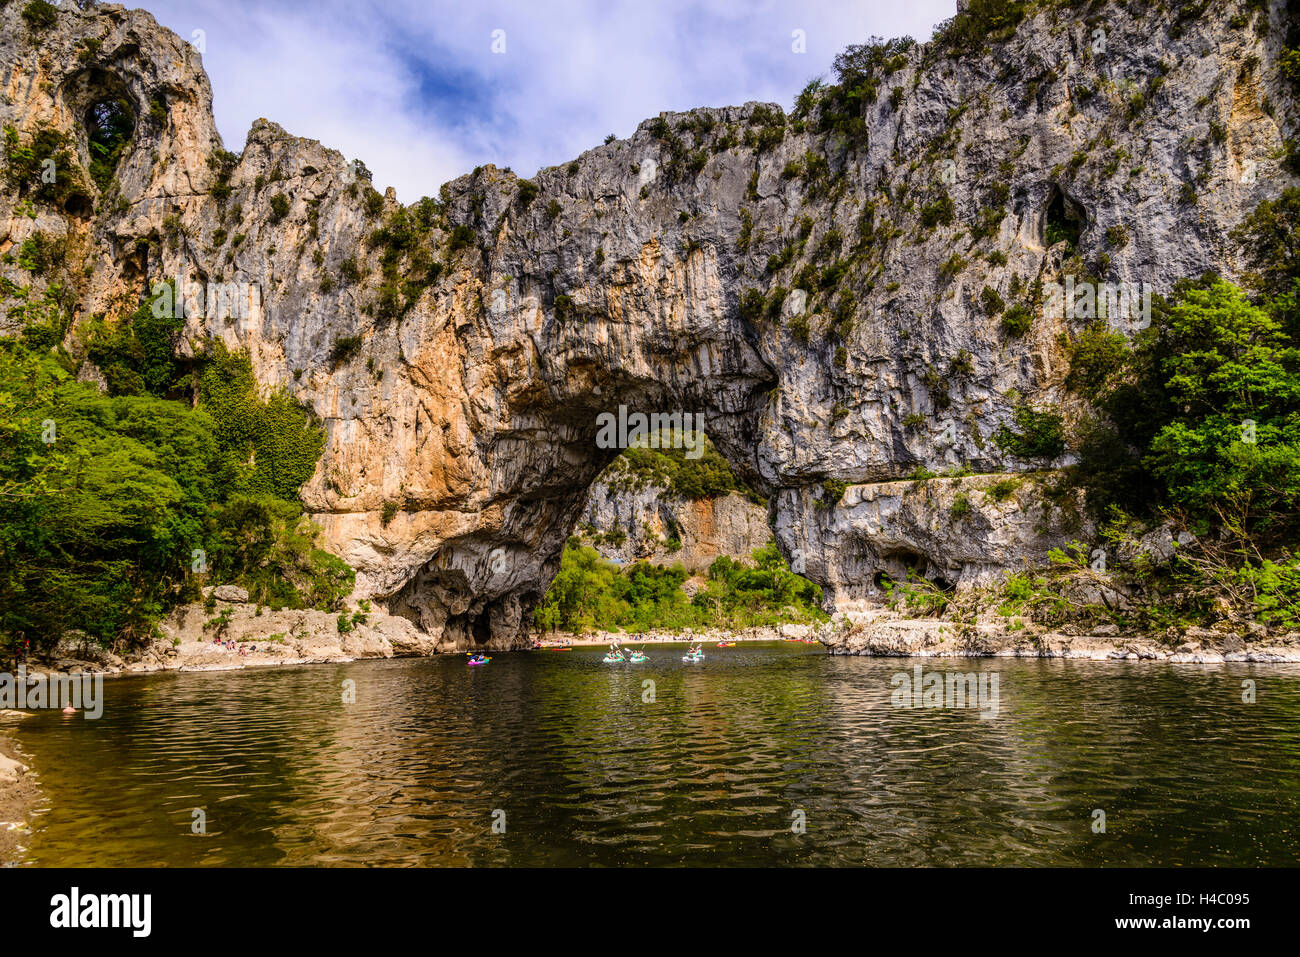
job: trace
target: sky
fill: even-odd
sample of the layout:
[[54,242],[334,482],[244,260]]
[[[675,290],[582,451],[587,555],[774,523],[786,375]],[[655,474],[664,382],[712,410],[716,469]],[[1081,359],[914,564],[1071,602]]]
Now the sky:
[[227,149],[240,151],[251,123],[260,116],[366,163],[380,191],[391,184],[404,204],[437,192],[442,183],[489,162],[529,178],[540,168],[566,162],[602,142],[608,133],[627,138],[641,121],[662,111],[769,101],[790,109],[794,96],[815,76],[829,77],[836,52],[874,36],[929,38],[935,25],[955,13],[955,0],[729,0],[637,0],[388,0],[137,0],[163,24],[187,40],[201,32],[204,65],[210,77],[217,123]]

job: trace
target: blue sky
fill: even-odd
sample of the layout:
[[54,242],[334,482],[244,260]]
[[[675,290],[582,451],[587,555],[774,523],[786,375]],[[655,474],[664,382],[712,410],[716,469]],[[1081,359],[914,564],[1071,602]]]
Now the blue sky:
[[[843,0],[720,2],[581,0],[391,0],[143,0],[144,7],[185,39],[202,29],[217,121],[227,148],[239,150],[252,120],[265,116],[294,134],[313,138],[369,165],[377,187],[394,186],[403,203],[436,193],[440,184],[483,163],[510,167],[523,177],[568,160],[601,142],[607,133],[627,137],[641,120],[663,111],[771,100],[787,108],[808,79],[829,73],[835,52],[873,36],[928,38],[934,25],[955,12],[955,0]],[[504,31],[504,53],[493,53],[494,31]],[[806,52],[795,53],[794,31],[802,30]]]

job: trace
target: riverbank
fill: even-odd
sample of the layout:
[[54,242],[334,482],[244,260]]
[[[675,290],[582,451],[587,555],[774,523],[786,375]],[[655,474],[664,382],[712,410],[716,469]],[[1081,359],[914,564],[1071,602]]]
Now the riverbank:
[[787,624],[782,626],[758,627],[739,630],[712,629],[672,631],[651,631],[640,633],[614,632],[574,633],[552,632],[534,636],[533,649],[545,650],[549,648],[605,646],[615,642],[621,645],[638,646],[643,644],[700,642],[707,645],[719,642],[788,641],[805,640],[816,643],[813,625]]
[[30,817],[39,799],[40,792],[26,758],[8,732],[23,716],[23,712],[0,710],[0,867],[11,867],[21,862],[31,830]]
[[[1032,621],[984,614],[971,619],[923,618],[883,606],[870,606],[837,614],[831,621],[817,625],[788,624],[731,631],[722,629],[644,632],[536,633],[525,646],[539,649],[694,642],[803,641],[824,646],[829,654],[892,657],[1009,657],[1149,661],[1208,664],[1222,662],[1300,662],[1300,631],[1280,634],[1262,629],[1188,628],[1159,635],[1122,635],[1116,625],[1096,622],[1051,628]],[[422,632],[408,619],[371,610],[334,613],[306,610],[269,611],[243,601],[218,601],[210,606],[196,604],[179,607],[161,623],[159,639],[120,655],[74,638],[62,640],[49,657],[28,664],[28,673],[90,671],[109,675],[166,671],[217,671],[464,653],[465,645]]]
[[441,646],[437,638],[422,632],[408,619],[379,612],[355,610],[340,614],[309,610],[272,611],[243,601],[218,601],[210,608],[200,604],[181,605],[159,624],[159,638],[119,655],[89,642],[65,637],[47,657],[28,665],[28,673],[93,671],[110,675],[164,671],[216,671],[249,668],[345,662],[363,659],[430,655],[455,648]]
[[817,628],[814,636],[834,655],[857,655],[887,657],[1006,657],[1149,661],[1201,664],[1232,662],[1273,663],[1300,663],[1300,631],[1281,634],[1243,631],[1233,628],[1199,628],[1171,629],[1163,635],[1122,635],[1115,624],[1078,625],[1055,630],[1040,625],[998,616],[986,616],[967,621],[909,617],[894,610],[877,608],[839,616],[835,622]]

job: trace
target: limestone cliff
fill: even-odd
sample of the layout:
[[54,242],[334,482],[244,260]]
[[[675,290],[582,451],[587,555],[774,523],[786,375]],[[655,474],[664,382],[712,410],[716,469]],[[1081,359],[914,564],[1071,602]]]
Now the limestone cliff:
[[643,560],[665,565],[680,564],[689,572],[703,571],[719,555],[744,560],[772,540],[766,509],[738,492],[698,499],[683,498],[656,484],[628,490],[601,479],[593,484],[575,533],[584,544],[591,545],[604,557],[622,565]]
[[[403,210],[337,152],[258,120],[239,159],[222,157],[200,54],[139,10],[63,5],[48,29],[27,22],[17,1],[0,9],[0,121],[24,142],[44,125],[69,136],[74,181],[45,202],[11,181],[0,195],[0,272],[16,286],[46,283],[12,253],[35,233],[65,244],[67,296],[78,318],[128,313],[159,279],[248,284],[246,316],[190,314],[182,349],[198,349],[210,336],[247,351],[264,386],[286,385],[328,423],[327,450],[301,495],[334,549],[358,570],[357,598],[378,599],[444,639],[515,645],[584,508],[589,485],[619,451],[597,443],[598,415],[624,407],[645,412],[694,413],[739,476],[766,497],[778,545],[840,607],[869,600],[878,572],[910,563],[957,585],[1045,559],[1047,548],[1086,533],[1073,508],[1040,495],[1041,476],[989,495],[1004,473],[1043,472],[1070,460],[1016,460],[991,441],[1022,404],[1060,406],[1068,424],[1081,412],[1063,390],[1062,318],[1034,313],[1022,334],[1008,334],[985,289],[1009,307],[1076,272],[1167,291],[1177,279],[1213,268],[1233,277],[1239,265],[1227,233],[1260,201],[1295,183],[1280,161],[1295,130],[1294,99],[1278,68],[1284,5],[1226,0],[1189,18],[1179,4],[1111,3],[1040,5],[1009,40],[956,59],[922,44],[904,52],[881,78],[877,98],[844,130],[758,103],[665,114],[528,182],[488,165],[445,185],[438,199]],[[90,174],[87,117],[106,100],[125,100],[135,116],[132,137],[102,189]]]

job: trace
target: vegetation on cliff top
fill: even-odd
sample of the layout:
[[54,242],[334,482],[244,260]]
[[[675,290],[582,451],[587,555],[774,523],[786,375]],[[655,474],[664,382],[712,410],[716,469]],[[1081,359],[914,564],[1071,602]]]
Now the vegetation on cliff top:
[[641,446],[626,449],[607,469],[602,478],[608,488],[616,493],[634,491],[653,486],[664,488],[680,498],[695,500],[720,497],[734,491],[745,495],[759,504],[765,503],[761,496],[738,479],[727,461],[705,436],[703,453],[697,458],[688,457],[684,448],[674,447],[670,440],[661,443],[661,449]]

